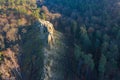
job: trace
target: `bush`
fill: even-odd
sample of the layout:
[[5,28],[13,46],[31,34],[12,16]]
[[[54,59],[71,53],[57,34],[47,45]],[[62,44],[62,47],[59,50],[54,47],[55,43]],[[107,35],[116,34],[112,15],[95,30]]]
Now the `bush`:
[[3,55],[1,51],[0,54],[0,63],[3,59]]

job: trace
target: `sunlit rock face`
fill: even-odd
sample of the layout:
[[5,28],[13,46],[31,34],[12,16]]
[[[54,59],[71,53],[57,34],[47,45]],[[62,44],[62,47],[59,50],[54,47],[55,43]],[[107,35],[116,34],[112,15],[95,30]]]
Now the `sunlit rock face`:
[[52,24],[53,23],[47,22],[49,21],[39,20],[40,24],[39,26],[40,28],[40,35],[42,40],[44,40],[43,43],[44,41],[45,45],[43,52],[44,50],[44,70],[42,78],[42,80],[64,80],[64,63],[65,65],[64,60],[65,46],[63,42],[63,35],[55,30]]
[[45,42],[45,43],[49,44],[50,47],[52,47],[54,43],[54,39],[55,41],[54,36],[55,31],[53,25],[48,21],[40,20],[39,18],[40,26],[39,24],[40,28],[40,31],[41,35],[40,33],[40,38],[44,40]]

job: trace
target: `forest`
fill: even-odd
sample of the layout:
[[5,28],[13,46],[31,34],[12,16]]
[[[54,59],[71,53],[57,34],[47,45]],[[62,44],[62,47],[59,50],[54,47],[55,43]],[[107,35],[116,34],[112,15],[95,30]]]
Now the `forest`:
[[[68,74],[77,76],[78,79],[75,79],[78,80],[119,80],[120,74],[120,48],[120,21],[120,9],[120,4],[119,0],[93,0],[47,0],[44,3],[46,7],[50,12],[54,13],[58,13],[62,16],[61,17],[53,20],[54,19],[49,19],[51,17],[48,17],[48,20],[49,20],[54,24],[55,28],[63,33],[67,38],[67,44],[69,48],[67,53],[65,53],[72,56],[68,59],[70,63],[68,67],[71,67],[68,72]],[[73,77],[73,79],[67,79],[70,80],[75,80]],[[43,8],[44,12],[47,10]],[[46,16],[49,14],[45,12]]]
[[[119,80],[120,78],[120,0],[0,0],[0,80]],[[44,29],[43,31],[40,29]],[[9,66],[12,65],[14,66]]]

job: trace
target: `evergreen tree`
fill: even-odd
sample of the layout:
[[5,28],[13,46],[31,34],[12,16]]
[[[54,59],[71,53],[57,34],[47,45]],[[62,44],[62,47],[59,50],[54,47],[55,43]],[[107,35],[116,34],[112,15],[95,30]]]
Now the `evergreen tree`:
[[[95,65],[93,59],[92,58],[92,54],[86,54],[83,52],[81,50],[79,46],[75,46],[75,59],[77,60],[78,64],[77,65],[77,69],[78,75],[81,75],[79,76],[83,75],[85,76],[87,80],[90,80],[88,79],[92,77],[90,76],[93,70]],[[83,70],[82,71],[82,69],[83,69]],[[84,73],[85,73],[86,74],[84,74]]]
[[83,57],[84,53],[82,52],[80,47],[76,45],[75,46],[75,50],[74,55],[75,53],[75,58],[78,62],[79,60],[79,59]]
[[119,52],[118,45],[112,42],[111,41],[110,49],[110,53],[112,54],[108,54],[110,57],[110,59],[114,58],[117,62],[118,58],[119,55],[120,57]]
[[80,27],[80,37],[81,43],[83,47],[83,50],[87,51],[86,52],[90,50],[92,44],[90,39],[89,38],[88,34],[87,33],[86,27],[84,26],[82,27]]
[[103,42],[101,50],[101,54],[102,52],[106,57],[106,53],[108,52],[109,47],[109,43],[105,41],[106,42]]
[[103,38],[104,43],[105,41],[109,42],[110,38],[106,33],[105,35],[104,33]]
[[99,65],[99,69],[98,67],[99,73],[99,80],[103,80],[104,79],[104,75],[106,66],[107,60],[105,56],[104,55],[103,53],[100,58]]
[[86,65],[87,64],[92,71],[94,68],[94,62],[92,58],[92,54],[85,54],[87,55],[83,55],[83,57]]
[[119,51],[120,53],[120,29],[117,34],[117,42]]

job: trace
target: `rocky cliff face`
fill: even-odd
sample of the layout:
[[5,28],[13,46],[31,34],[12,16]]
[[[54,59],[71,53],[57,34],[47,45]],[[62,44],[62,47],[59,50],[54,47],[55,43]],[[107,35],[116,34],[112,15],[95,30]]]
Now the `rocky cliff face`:
[[[39,16],[39,12],[34,3],[33,6],[36,8],[31,7],[32,5],[33,4],[26,4],[22,5],[21,2],[18,6],[18,4],[14,5],[15,7],[10,6],[8,10],[8,6],[5,7],[5,4],[4,7],[5,9],[0,8],[0,80],[63,80],[64,76],[64,64],[62,60],[64,60],[64,51],[65,46],[63,42],[63,35],[59,32],[56,31],[51,23],[48,21],[40,20],[42,19],[37,20]],[[36,0],[34,0],[30,2],[32,3],[34,1]]]
[[29,20],[27,20],[28,15],[26,18],[23,13],[22,15],[23,15],[21,19],[21,17],[17,15],[16,16],[12,13],[10,13],[10,15],[3,17],[5,16],[0,15],[1,19],[0,25],[0,76],[1,80],[64,80],[64,71],[65,67],[64,65],[65,49],[64,38],[62,34],[54,29],[54,26],[48,21],[41,20],[41,19],[34,21],[33,22],[32,18]]
[[44,41],[45,45],[44,46],[46,47],[42,48],[45,50],[43,50],[44,54],[44,70],[42,78],[42,80],[64,80],[64,75],[65,71],[64,73],[65,68],[64,64],[65,64],[63,60],[64,60],[65,54],[65,46],[63,42],[63,35],[55,30],[53,25],[51,25],[53,24],[47,21],[39,20],[40,24],[40,30],[42,38]]

